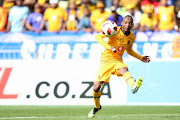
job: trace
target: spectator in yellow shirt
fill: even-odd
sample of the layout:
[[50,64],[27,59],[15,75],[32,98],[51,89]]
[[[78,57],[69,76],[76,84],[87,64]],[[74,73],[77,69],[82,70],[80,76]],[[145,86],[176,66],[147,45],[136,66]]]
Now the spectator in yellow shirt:
[[47,30],[50,32],[55,32],[59,33],[62,30],[64,30],[65,25],[63,21],[67,20],[67,15],[63,9],[59,7],[58,6],[58,0],[50,0],[50,8],[47,8],[44,14],[42,23],[40,28],[37,33],[42,32],[40,31],[44,28],[46,21],[48,22],[48,26]]
[[153,6],[150,4],[148,4],[144,6],[143,12],[145,12],[141,15],[140,24],[140,31],[144,32],[145,31],[149,30],[154,31],[157,26],[157,18],[155,14],[153,12]]
[[165,31],[171,31],[173,30],[175,25],[176,25],[176,21],[174,13],[174,6],[170,5],[172,6],[167,6],[167,0],[161,0],[160,3],[160,5],[158,13],[158,17],[159,23],[157,28],[157,32],[158,30]]
[[69,10],[67,11],[68,13],[68,18],[66,22],[66,29],[69,30],[75,30],[77,27],[79,21],[77,15],[78,17],[78,11],[76,5],[74,1],[70,1],[69,6]]
[[105,22],[110,14],[108,12],[104,11],[104,7],[105,7],[103,2],[99,2],[98,1],[97,6],[98,9],[93,12],[90,18],[90,22],[91,26],[95,32],[100,32],[101,30],[101,26],[103,23],[104,22]]

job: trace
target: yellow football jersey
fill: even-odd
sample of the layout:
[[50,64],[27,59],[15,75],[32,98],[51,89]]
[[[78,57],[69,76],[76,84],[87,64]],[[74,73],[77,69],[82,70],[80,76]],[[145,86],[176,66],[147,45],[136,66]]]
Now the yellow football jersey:
[[44,14],[44,20],[47,20],[48,22],[48,31],[55,31],[59,28],[60,24],[60,20],[61,18],[65,21],[67,20],[67,16],[66,12],[61,8],[59,7],[55,9],[51,8],[47,8]]
[[160,5],[158,14],[159,22],[159,26],[160,30],[167,30],[173,27],[174,23],[173,19],[174,13],[174,6],[170,6],[166,7],[161,6]]
[[143,13],[141,16],[140,25],[149,27],[150,29],[153,25],[157,25],[157,21],[158,23],[156,15],[154,14],[153,13],[151,18],[148,17],[147,13]]
[[[101,62],[115,62],[122,61],[122,56],[125,50],[128,54],[129,54],[135,57],[140,60],[142,60],[142,56],[136,53],[132,50],[132,46],[134,42],[135,38],[135,36],[131,33],[127,36],[122,32],[121,27],[118,27],[117,33],[113,36],[108,38],[107,44],[103,39],[105,37],[107,36],[105,36],[101,33],[95,36],[95,38],[99,43],[105,47],[105,49],[103,53],[101,55]],[[114,53],[110,50],[108,49],[111,47],[115,47],[116,49],[116,53]]]
[[76,19],[78,15],[78,12],[75,10],[71,10],[69,11],[68,20],[66,22],[67,26],[66,24],[67,30],[75,30],[77,26],[77,19]]
[[90,18],[90,21],[94,22],[95,26],[98,31],[101,31],[101,26],[107,19],[110,14],[109,13],[104,11],[103,13],[99,13],[101,12],[99,10],[95,10],[92,14]]

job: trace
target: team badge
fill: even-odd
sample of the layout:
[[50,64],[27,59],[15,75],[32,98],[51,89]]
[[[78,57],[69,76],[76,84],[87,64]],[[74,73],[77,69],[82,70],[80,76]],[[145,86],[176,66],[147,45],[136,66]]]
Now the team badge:
[[123,46],[119,46],[118,49],[118,51],[123,51]]

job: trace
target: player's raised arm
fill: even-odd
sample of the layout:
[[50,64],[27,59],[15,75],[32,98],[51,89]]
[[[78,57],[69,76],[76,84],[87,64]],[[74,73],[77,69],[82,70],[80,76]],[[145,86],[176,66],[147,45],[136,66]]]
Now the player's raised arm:
[[130,48],[126,50],[127,53],[132,56],[146,63],[150,62],[150,57],[148,56],[142,56],[135,52],[132,48],[131,46]]
[[126,51],[128,54],[146,63],[150,62],[150,57],[148,56],[142,56],[135,52],[132,48],[133,47],[129,47]]
[[130,55],[142,61],[142,56],[137,53],[136,53],[131,47],[127,49],[126,52]]
[[103,39],[103,38],[107,37],[101,33],[99,35],[98,33],[95,37],[95,38],[97,41],[99,43],[107,49],[109,49],[111,46],[106,43]]
[[100,43],[103,47],[104,45],[105,49],[107,49],[115,53],[116,53],[116,48],[113,46],[111,46],[102,39],[106,37],[111,37],[115,35],[117,32],[118,27],[116,23],[110,20],[108,20],[106,21],[102,24],[101,29],[102,33],[96,35],[95,38],[99,44]]
[[99,35],[98,33],[95,37],[95,38],[97,41],[99,43],[107,49],[112,51],[112,52],[116,53],[116,48],[107,44],[103,39],[105,37],[107,37],[101,33]]

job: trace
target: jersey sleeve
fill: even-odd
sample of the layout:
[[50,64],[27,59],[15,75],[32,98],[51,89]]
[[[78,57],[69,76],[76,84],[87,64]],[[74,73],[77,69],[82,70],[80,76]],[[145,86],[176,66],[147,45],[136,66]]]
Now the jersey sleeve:
[[29,15],[26,20],[26,24],[30,24],[32,19],[32,14],[29,14]]
[[107,37],[105,36],[101,33],[99,35],[98,33],[95,37],[95,38],[97,41],[99,43],[107,49],[109,49],[111,46],[106,43],[103,39],[103,38]]
[[48,13],[49,9],[47,8],[44,13],[43,19],[46,20],[48,20]]
[[64,21],[67,21],[68,15],[66,11],[62,9],[62,16]]
[[[142,56],[135,52],[132,48],[133,43],[127,48],[126,52],[130,55],[142,61]],[[134,41],[133,40],[133,42],[134,42]]]
[[12,16],[14,9],[14,7],[12,7],[9,12],[8,20],[11,21],[13,20],[13,14]]
[[24,18],[25,20],[28,16],[29,12],[29,8],[28,7],[24,7],[23,11],[24,10],[23,20]]
[[132,49],[131,47],[129,50],[126,50],[127,53],[132,56],[142,61],[142,56],[138,54],[133,50]]
[[91,16],[90,17],[90,21],[95,22],[96,20],[96,14],[98,13],[93,12]]
[[152,20],[153,24],[153,25],[157,25],[158,23],[157,16],[155,14],[153,17],[153,22]]
[[174,9],[175,9],[173,5],[171,5],[172,17],[174,14]]

